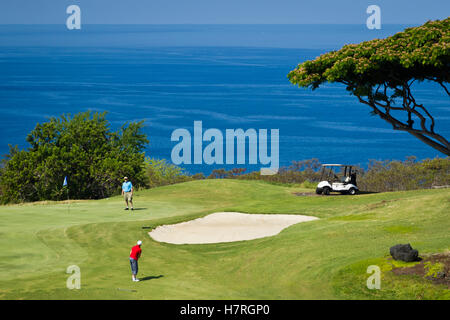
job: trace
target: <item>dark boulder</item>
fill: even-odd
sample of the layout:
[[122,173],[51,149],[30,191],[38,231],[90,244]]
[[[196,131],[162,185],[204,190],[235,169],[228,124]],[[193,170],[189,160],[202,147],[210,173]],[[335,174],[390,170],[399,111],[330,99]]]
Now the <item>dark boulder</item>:
[[413,249],[410,244],[399,244],[390,248],[390,253],[392,257],[396,260],[399,260],[407,262],[419,261],[420,260],[418,256],[418,250]]

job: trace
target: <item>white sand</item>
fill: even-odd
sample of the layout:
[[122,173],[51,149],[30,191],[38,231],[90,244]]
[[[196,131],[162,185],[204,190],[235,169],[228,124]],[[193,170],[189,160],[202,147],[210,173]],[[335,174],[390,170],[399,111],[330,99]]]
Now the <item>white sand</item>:
[[214,243],[229,242],[254,239],[276,235],[289,226],[302,222],[317,220],[318,218],[310,216],[298,215],[274,214],[247,214],[235,212],[217,212],[201,218],[177,224],[160,226],[148,233],[155,241],[177,244],[195,244]]

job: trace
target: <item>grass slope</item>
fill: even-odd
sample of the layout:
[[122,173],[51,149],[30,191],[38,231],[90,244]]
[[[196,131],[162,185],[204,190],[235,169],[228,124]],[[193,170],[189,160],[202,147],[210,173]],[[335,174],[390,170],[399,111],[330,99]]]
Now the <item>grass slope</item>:
[[[411,276],[393,277],[386,266],[390,246],[399,243],[410,243],[422,253],[448,251],[450,246],[448,234],[450,227],[450,190],[424,190],[348,196],[294,196],[293,192],[306,191],[293,187],[277,186],[261,182],[229,180],[203,180],[137,192],[134,205],[140,210],[124,211],[121,196],[97,201],[75,201],[69,204],[53,202],[5,206],[0,206],[0,299],[340,299],[450,299],[448,289]],[[236,211],[252,213],[280,213],[313,215],[322,219],[292,226],[273,237],[232,243],[195,245],[174,245],[155,242],[147,234],[149,230],[143,228],[193,219],[216,211]],[[143,239],[143,255],[139,263],[141,283],[132,283],[128,258],[131,246],[139,239]],[[368,290],[366,269],[369,264],[378,264],[383,269],[381,290]],[[66,268],[74,263],[81,268],[81,290],[68,290]]]

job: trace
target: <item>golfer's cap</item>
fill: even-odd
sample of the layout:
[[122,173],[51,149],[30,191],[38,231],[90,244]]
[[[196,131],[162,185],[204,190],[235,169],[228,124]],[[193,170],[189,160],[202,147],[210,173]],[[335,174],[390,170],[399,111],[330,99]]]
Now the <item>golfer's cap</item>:
[[127,180],[128,180],[128,177],[125,177],[122,179]]
[[137,245],[141,245],[142,243],[141,239],[140,241],[139,239],[137,242]]

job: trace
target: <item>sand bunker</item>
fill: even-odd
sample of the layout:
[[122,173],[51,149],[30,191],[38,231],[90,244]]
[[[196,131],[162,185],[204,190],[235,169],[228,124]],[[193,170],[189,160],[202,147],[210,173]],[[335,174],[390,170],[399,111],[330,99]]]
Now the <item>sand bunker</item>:
[[216,243],[248,240],[271,236],[278,234],[284,229],[294,224],[319,219],[311,216],[278,214],[247,214],[235,212],[217,212],[201,218],[177,224],[160,226],[148,233],[155,241],[177,244],[193,244]]

